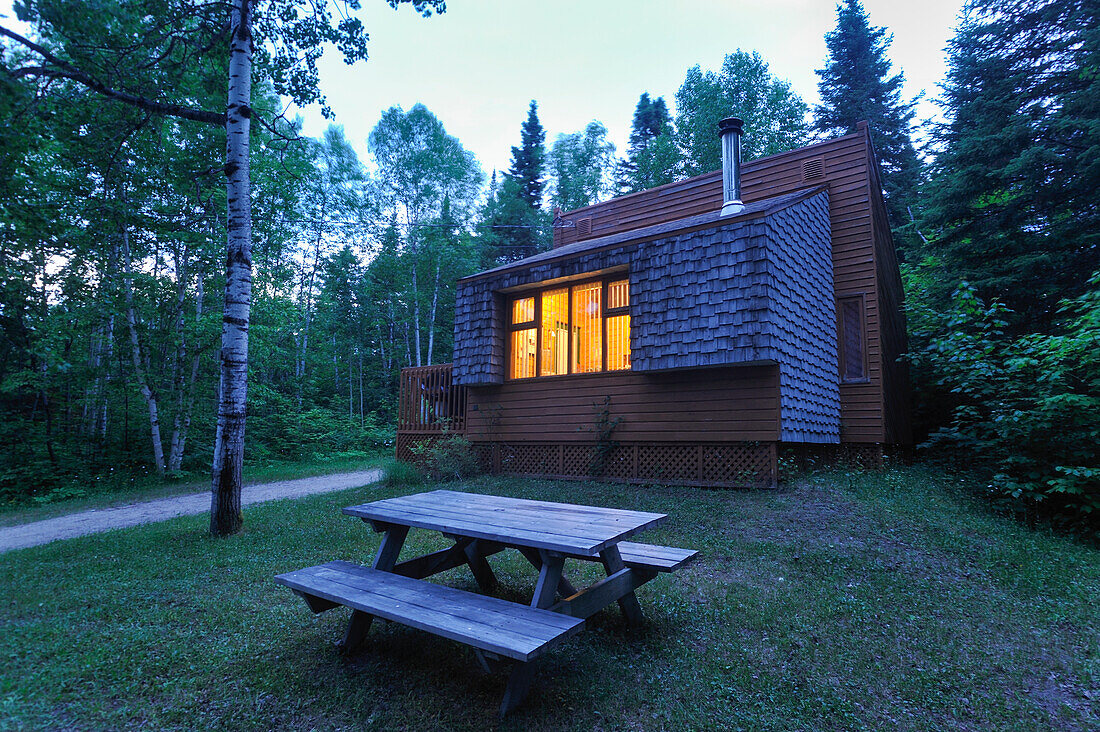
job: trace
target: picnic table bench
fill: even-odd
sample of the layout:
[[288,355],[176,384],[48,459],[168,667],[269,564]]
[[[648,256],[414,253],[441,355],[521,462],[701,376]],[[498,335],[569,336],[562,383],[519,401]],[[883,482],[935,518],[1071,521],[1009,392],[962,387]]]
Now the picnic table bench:
[[[440,490],[377,501],[344,509],[343,513],[363,519],[384,536],[371,568],[340,560],[279,575],[274,579],[300,595],[316,614],[343,605],[353,610],[340,648],[351,653],[364,638],[374,617],[390,620],[472,646],[481,665],[488,670],[499,661],[514,663],[499,713],[504,716],[523,700],[534,674],[533,660],[581,630],[585,620],[616,601],[632,627],[643,621],[634,591],[659,573],[675,571],[695,556],[696,551],[621,541],[668,518],[661,514]],[[492,592],[497,582],[487,558],[507,549],[517,549],[539,572],[531,603],[525,605],[425,581],[428,577],[466,564],[483,592]],[[438,531],[454,543],[446,549],[398,562],[400,551],[411,527]],[[602,563],[608,576],[584,590],[577,590],[563,572],[566,557]]]

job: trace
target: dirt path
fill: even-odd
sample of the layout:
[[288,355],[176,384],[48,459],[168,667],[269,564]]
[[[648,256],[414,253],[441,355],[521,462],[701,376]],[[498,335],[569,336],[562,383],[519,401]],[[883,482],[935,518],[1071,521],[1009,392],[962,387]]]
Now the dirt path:
[[[0,528],[0,553],[80,536],[165,520],[179,516],[204,513],[210,510],[210,493],[204,492],[109,508],[90,510],[16,526]],[[245,486],[242,491],[242,505],[282,499],[288,499],[364,486],[382,479],[382,471],[378,469]]]

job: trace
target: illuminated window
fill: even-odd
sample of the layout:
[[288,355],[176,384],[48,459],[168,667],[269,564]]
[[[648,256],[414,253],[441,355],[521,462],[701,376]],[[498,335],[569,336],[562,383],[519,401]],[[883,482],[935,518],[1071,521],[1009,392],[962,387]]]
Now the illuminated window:
[[544,290],[536,294],[517,297],[511,301],[509,329],[509,378],[513,379],[599,372],[606,370],[630,369],[630,338],[629,283],[624,279],[608,281],[601,280]]
[[541,354],[539,376],[568,374],[569,324],[569,288],[545,291],[541,295]]
[[602,367],[602,324],[601,307],[602,283],[596,282],[573,288],[572,297],[573,301],[572,318],[573,342],[572,373],[582,373],[600,371]]
[[607,329],[607,370],[624,370],[630,368],[630,327],[629,302],[629,282],[624,280],[608,282]]
[[535,326],[535,297],[518,298],[513,302],[511,324],[510,351],[511,357],[510,361],[509,378],[529,378],[536,375],[537,334]]

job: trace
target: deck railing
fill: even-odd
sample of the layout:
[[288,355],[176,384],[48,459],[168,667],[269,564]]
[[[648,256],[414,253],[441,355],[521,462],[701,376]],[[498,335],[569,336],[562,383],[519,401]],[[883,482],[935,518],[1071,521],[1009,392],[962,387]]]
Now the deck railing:
[[466,388],[452,383],[452,364],[403,368],[400,374],[398,428],[399,432],[426,434],[435,434],[445,432],[461,432],[465,431],[466,411]]

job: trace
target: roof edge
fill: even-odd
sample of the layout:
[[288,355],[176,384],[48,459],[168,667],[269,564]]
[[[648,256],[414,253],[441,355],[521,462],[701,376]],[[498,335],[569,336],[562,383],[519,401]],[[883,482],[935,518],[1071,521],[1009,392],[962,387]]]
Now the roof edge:
[[722,217],[719,210],[705,213],[595,238],[587,239],[543,252],[522,260],[506,264],[458,279],[458,283],[478,280],[489,276],[571,257],[625,244],[647,241],[685,232],[713,227],[719,225],[761,218],[802,202],[827,190],[826,185],[816,185],[785,194],[747,204],[745,212],[737,215]]

